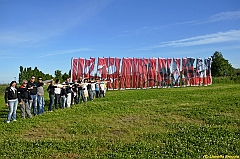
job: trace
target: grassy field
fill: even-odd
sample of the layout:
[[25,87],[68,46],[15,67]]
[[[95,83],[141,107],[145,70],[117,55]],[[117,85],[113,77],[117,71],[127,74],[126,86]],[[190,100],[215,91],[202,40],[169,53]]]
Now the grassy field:
[[[136,90],[116,91],[108,91],[105,98],[97,99],[93,101],[72,106],[71,108],[54,110],[54,112],[47,112],[31,119],[21,119],[19,108],[17,116],[19,121],[5,124],[8,110],[4,104],[3,95],[1,92],[0,105],[0,158],[198,158],[219,156],[224,155],[240,157],[240,84],[226,84],[224,85],[214,85],[206,87],[196,87],[161,89]],[[47,106],[49,102],[46,93],[45,97]]]

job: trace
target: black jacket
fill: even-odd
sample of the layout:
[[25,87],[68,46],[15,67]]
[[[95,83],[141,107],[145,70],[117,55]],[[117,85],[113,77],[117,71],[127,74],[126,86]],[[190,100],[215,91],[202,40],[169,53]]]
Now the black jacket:
[[14,92],[11,88],[12,87],[7,87],[5,91],[5,103],[8,103],[8,99],[9,100],[19,99],[18,100],[20,103],[20,98],[19,93],[20,93],[18,89],[16,87]]
[[47,89],[47,90],[49,94],[50,95],[54,95],[55,94],[54,91],[56,87],[57,89],[57,86],[51,85],[49,85]]
[[30,95],[36,95],[37,93],[37,87],[39,87],[43,85],[43,83],[38,83],[34,82],[32,83],[29,81],[27,85],[27,88],[33,87],[33,89],[29,89],[30,91]]
[[25,99],[29,100],[33,100],[32,99],[30,95],[30,91],[26,88],[21,88],[17,89],[19,90],[19,98],[22,99],[27,100]]

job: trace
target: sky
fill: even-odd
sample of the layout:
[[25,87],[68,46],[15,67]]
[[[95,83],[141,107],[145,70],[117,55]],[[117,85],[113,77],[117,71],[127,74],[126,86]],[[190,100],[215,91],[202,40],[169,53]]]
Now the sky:
[[63,74],[71,69],[71,58],[110,57],[142,57],[146,58],[155,57],[169,58],[196,57],[207,58],[217,51],[221,52],[224,58],[228,60],[236,68],[240,68],[240,0],[180,0],[182,1],[171,0],[69,0],[0,0],[0,83],[9,83],[16,78],[18,79],[19,67],[36,67],[46,74],[48,73],[54,76],[55,70],[61,70]]

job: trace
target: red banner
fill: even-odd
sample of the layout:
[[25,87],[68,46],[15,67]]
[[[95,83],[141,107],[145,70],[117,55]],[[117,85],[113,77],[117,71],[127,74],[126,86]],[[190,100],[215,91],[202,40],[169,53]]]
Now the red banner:
[[90,78],[94,78],[94,72],[95,74],[94,70],[95,62],[95,58],[91,57],[90,59],[90,63],[89,70]]
[[136,89],[137,85],[137,71],[138,63],[137,65],[138,59],[137,58],[133,58],[132,61],[132,89]]
[[186,63],[188,72],[187,77],[187,85],[189,86],[190,85],[194,85],[194,63],[195,59],[193,58],[187,58],[187,65]]
[[71,68],[72,72],[72,81],[77,79],[77,67],[78,59],[77,58],[73,58],[72,61],[72,70]]
[[167,60],[164,58],[158,58],[158,86],[161,87],[165,87],[166,85],[167,75],[166,66]]
[[111,57],[109,57],[109,61],[108,74],[108,81],[109,79],[108,85],[108,89],[111,90],[113,89],[114,75],[115,71],[116,73],[115,58]]
[[78,61],[78,69],[77,78],[80,79],[78,78],[83,77],[84,73],[84,63],[85,59],[83,58],[79,58]]
[[148,70],[148,87],[153,88],[151,87],[155,87],[156,75],[156,58],[151,58],[149,59]]
[[147,75],[148,65],[148,59],[143,59],[143,63],[142,70],[143,71],[142,76],[143,83],[142,86],[144,89],[147,87],[147,83],[148,79]]
[[188,72],[187,69],[187,58],[182,58],[182,86],[184,86],[185,88],[186,84],[187,72]]
[[142,88],[143,80],[142,82],[143,77],[142,79],[143,71],[143,59],[140,59],[139,57],[138,61],[137,74],[137,86],[138,90],[140,88]]
[[132,88],[131,86],[131,82],[130,79],[131,81],[131,76],[132,62],[132,58],[126,58],[126,82],[125,83],[126,89],[131,89]]
[[118,90],[119,86],[119,78],[120,74],[119,69],[120,71],[120,65],[121,59],[119,58],[115,58],[115,62],[116,70],[114,74],[114,90]]
[[126,58],[123,58],[122,61],[121,73],[120,80],[120,88],[121,90],[125,89],[126,73],[127,75],[126,66]]
[[168,58],[167,61],[167,84],[169,88],[171,85],[172,80],[171,79],[171,68],[170,70],[171,66],[172,59]]
[[91,61],[90,59],[85,59],[85,63],[84,72],[84,78],[89,78],[90,77],[89,72],[90,65]]
[[108,66],[108,58],[100,58],[99,56],[98,61],[97,72],[97,76],[98,78],[102,78],[107,79],[108,70],[107,72]]

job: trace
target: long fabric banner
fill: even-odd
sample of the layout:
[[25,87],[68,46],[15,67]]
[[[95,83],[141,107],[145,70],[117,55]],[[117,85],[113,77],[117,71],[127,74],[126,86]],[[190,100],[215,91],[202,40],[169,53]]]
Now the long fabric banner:
[[83,77],[92,79],[94,78],[103,79],[108,81],[108,89],[112,89],[117,90],[120,88],[121,90],[126,89],[139,89],[154,88],[158,85],[158,88],[172,87],[199,86],[206,86],[212,84],[211,70],[212,58],[206,58],[203,60],[200,58],[191,58],[191,57],[179,59],[180,58],[123,58],[123,59],[112,57],[107,58],[103,57],[98,57],[97,65],[95,69],[95,58],[91,57],[89,59],[81,58],[72,58],[71,63],[71,79],[75,80]]
[[78,71],[77,75],[78,75],[77,77],[79,80],[80,76],[82,78],[84,74],[84,63],[85,59],[83,58],[79,58],[78,61]]

